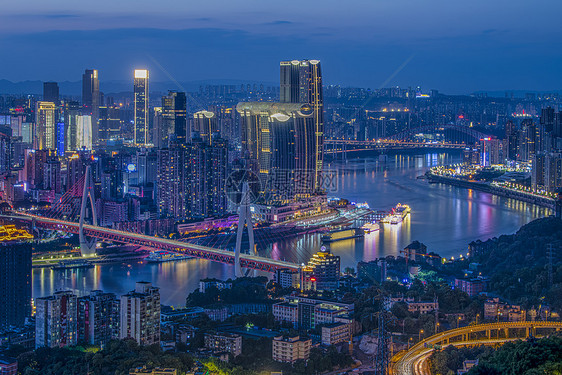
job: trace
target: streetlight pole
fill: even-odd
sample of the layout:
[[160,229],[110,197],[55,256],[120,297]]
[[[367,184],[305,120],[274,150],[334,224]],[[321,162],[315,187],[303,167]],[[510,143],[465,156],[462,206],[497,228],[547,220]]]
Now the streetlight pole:
[[421,329],[418,336],[418,341],[421,341],[421,335],[425,332],[423,331],[425,330]]

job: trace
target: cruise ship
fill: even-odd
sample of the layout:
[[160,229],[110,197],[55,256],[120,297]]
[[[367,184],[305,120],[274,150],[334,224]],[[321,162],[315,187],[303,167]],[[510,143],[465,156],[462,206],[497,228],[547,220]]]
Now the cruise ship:
[[152,252],[149,256],[145,258],[148,263],[159,263],[171,261],[183,260],[192,259],[191,256],[184,255],[161,250]]
[[410,214],[411,209],[408,205],[402,204],[399,203],[396,207],[392,209],[391,213],[384,217],[381,221],[383,223],[389,223],[394,225],[402,222],[408,214]]

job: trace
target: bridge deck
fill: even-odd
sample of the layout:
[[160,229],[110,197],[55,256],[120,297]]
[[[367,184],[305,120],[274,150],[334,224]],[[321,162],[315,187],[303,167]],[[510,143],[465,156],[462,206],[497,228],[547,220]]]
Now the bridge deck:
[[[85,224],[83,228],[86,235],[91,237],[118,242],[139,245],[153,249],[168,250],[183,253],[190,256],[222,263],[234,265],[235,257],[234,252],[189,243],[173,240],[145,235],[121,231],[113,229]],[[300,266],[294,263],[257,256],[246,254],[240,254],[240,262],[242,267],[270,272],[274,272],[279,269],[284,269],[299,270]],[[20,216],[8,216],[17,219],[22,219],[28,221],[35,221],[36,225],[43,228],[77,234],[79,233],[79,224],[77,223],[27,214],[23,214]]]

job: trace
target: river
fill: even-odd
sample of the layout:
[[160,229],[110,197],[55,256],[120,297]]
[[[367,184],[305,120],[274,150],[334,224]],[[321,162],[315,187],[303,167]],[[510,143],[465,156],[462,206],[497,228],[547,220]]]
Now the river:
[[[415,178],[432,166],[456,163],[460,161],[459,153],[428,153],[416,155],[390,155],[387,160],[381,162],[376,159],[351,160],[329,164],[328,168],[337,170],[337,186],[331,194],[357,202],[367,202],[372,209],[387,210],[399,203],[409,204],[413,212],[399,225],[381,224],[381,230],[367,235],[362,239],[345,240],[331,244],[331,251],[341,257],[341,267],[355,267],[358,261],[368,261],[385,255],[399,255],[399,251],[416,239],[427,245],[428,249],[446,257],[456,257],[466,252],[468,243],[477,239],[485,240],[495,236],[514,233],[523,225],[535,219],[549,214],[548,209],[502,197],[498,197],[485,193],[438,184],[429,184],[424,180]],[[133,289],[136,281],[150,281],[161,289],[161,303],[178,306],[184,305],[186,296],[197,287],[200,278],[211,277],[225,279],[233,276],[233,267],[202,260],[193,259],[182,261],[154,264],[143,263],[98,265],[94,268],[57,271],[46,268],[33,270],[33,298],[49,295],[58,290],[70,289],[82,296],[95,288],[122,295]],[[320,234],[311,234],[272,243],[260,251],[261,255],[302,263],[321,247]]]

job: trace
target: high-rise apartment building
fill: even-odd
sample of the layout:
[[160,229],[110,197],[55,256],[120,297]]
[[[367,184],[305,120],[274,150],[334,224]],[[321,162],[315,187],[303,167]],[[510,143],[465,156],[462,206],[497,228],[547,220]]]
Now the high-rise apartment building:
[[315,190],[319,191],[321,187],[321,176],[323,165],[324,116],[323,111],[323,92],[321,66],[319,60],[293,60],[280,62],[280,102],[285,103],[304,103],[312,106],[314,121],[314,134],[315,140],[309,156],[314,158],[314,178]]
[[57,145],[56,123],[55,112],[55,103],[51,102],[39,101],[36,104],[35,122],[36,132],[35,130],[34,148],[40,150],[48,149],[55,150]]
[[52,296],[37,298],[35,303],[36,309],[35,320],[36,318],[36,348],[43,347],[62,347],[76,345],[78,341],[77,324],[77,296],[69,291],[61,291],[56,293]]
[[56,157],[52,157],[47,159],[43,166],[43,188],[46,190],[53,190],[57,194],[62,194],[62,181],[61,164],[60,160]]
[[150,143],[149,134],[149,71],[145,69],[138,69],[134,71],[134,144],[143,146]]
[[131,338],[137,341],[138,344],[143,345],[159,344],[160,340],[160,296],[159,289],[153,286],[148,282],[137,282],[134,290],[125,295],[121,296],[120,311],[120,339]]
[[94,290],[87,296],[82,297],[78,299],[78,342],[104,347],[114,337],[114,333],[118,328],[120,316],[115,294],[111,293],[105,293],[100,290]]
[[228,142],[217,137],[211,146],[200,139],[194,139],[192,143],[187,145],[175,145],[171,147],[158,150],[157,155],[157,202],[159,217],[185,218],[186,216],[215,217],[224,215],[228,208],[225,186],[229,170],[228,157]]
[[187,196],[189,193],[189,175],[190,167],[188,163],[189,160],[185,146],[176,146],[171,148],[160,149],[157,153],[157,202],[158,216],[163,217],[182,218],[186,216],[187,212]]
[[545,189],[549,192],[555,193],[562,189],[562,153],[558,152],[557,153],[551,152],[553,153],[547,153],[545,158],[544,165],[544,179]]
[[505,135],[503,152],[504,156],[504,159],[509,160],[517,160],[519,152],[518,131],[513,121],[508,121],[505,126]]
[[[0,290],[3,290],[0,294],[0,329],[4,329],[12,326],[16,327],[24,325],[26,317],[31,316],[31,254],[32,250],[31,243],[14,240],[8,240],[0,242]],[[2,237],[6,238],[5,232]]]
[[50,102],[52,102],[56,104],[59,104],[59,87],[57,82],[44,82],[43,85],[43,101]]
[[189,188],[187,198],[188,200],[187,205],[192,216],[207,217],[216,217],[224,215],[228,209],[226,193],[225,189],[227,176],[229,172],[228,155],[228,142],[215,136],[210,145],[201,139],[195,139],[188,148],[189,156],[189,164],[191,171],[188,175],[189,180],[188,184]]
[[99,84],[98,71],[94,69],[87,69],[82,77],[82,104],[84,108],[84,114],[92,116],[92,140],[94,144],[97,144],[99,140],[99,115],[100,97]]

